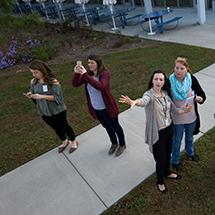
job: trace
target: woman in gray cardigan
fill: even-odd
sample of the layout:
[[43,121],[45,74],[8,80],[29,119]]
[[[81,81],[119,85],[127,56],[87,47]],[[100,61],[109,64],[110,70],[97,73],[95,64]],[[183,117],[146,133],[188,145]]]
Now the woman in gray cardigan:
[[33,78],[31,81],[31,87],[30,92],[24,94],[27,98],[32,99],[36,105],[38,112],[42,118],[55,132],[60,139],[61,139],[62,143],[58,148],[58,153],[62,152],[69,144],[70,148],[70,153],[77,149],[79,143],[75,139],[75,135],[73,130],[67,121],[66,114],[66,108],[60,83],[56,78],[51,69],[43,62],[38,60],[33,60],[30,65],[30,70],[32,74]]
[[154,71],[149,82],[148,89],[144,94],[142,98],[137,99],[133,100],[126,96],[122,95],[119,102],[128,104],[132,107],[136,106],[140,106],[145,107],[146,117],[145,141],[149,146],[151,153],[152,151],[156,164],[157,186],[159,191],[163,193],[168,190],[164,182],[164,178],[167,177],[171,179],[179,179],[182,177],[177,174],[170,171],[170,160],[172,141],[173,132],[172,123],[171,112],[176,112],[181,113],[188,112],[191,107],[185,106],[178,110],[173,103],[168,95],[167,87],[166,82],[167,79],[165,74],[162,71],[158,70]]

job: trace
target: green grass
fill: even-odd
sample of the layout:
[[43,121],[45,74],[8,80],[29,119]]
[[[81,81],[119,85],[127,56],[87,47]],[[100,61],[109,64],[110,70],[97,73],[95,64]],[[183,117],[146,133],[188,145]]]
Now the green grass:
[[[41,120],[36,111],[34,104],[33,104],[21,94],[28,91],[31,76],[29,72],[26,72],[13,75],[5,75],[0,78],[0,125],[1,129],[0,144],[0,176],[47,151],[57,146],[60,142],[51,129]],[[147,47],[108,54],[103,56],[104,62],[110,70],[112,75],[111,82],[111,86],[114,96],[118,99],[121,94],[127,94],[134,98],[142,95],[146,87],[150,75],[153,70],[160,68],[168,74],[172,71],[174,60],[177,56],[184,56],[189,59],[191,68],[196,72],[205,67],[211,64],[215,61],[215,51],[213,50],[175,44],[157,42],[153,42],[153,44]],[[65,102],[68,108],[68,118],[77,135],[89,129],[97,124],[91,117],[87,110],[86,101],[83,87],[74,89],[71,85],[71,79],[74,63],[52,66],[57,75],[61,81],[65,97]],[[125,110],[126,106],[120,105],[121,111]]]
[[105,215],[143,215],[141,214],[148,215],[194,215],[198,214],[207,215],[211,215],[215,214],[215,191],[214,186],[215,170],[214,165],[215,167],[215,127],[195,143],[196,153],[201,155],[201,159],[198,163],[196,162],[188,161],[184,153],[182,155],[182,179],[178,181],[171,180],[167,180],[166,183],[168,187],[168,192],[164,194],[159,193],[155,185],[155,174],[154,174],[148,178],[129,193],[110,208],[102,214]]
[[0,14],[0,23],[1,29],[0,31],[9,32],[13,31],[17,33],[17,32],[22,33],[26,31],[27,28],[28,30],[27,32],[35,30],[35,27],[42,28],[44,27],[44,22],[41,21],[41,19],[37,13],[32,13],[32,14],[20,16],[17,16],[15,17],[9,14]]

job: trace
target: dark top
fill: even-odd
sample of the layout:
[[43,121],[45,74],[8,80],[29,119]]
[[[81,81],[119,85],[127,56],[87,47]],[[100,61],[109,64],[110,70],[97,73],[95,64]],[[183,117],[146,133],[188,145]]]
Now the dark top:
[[[194,77],[191,73],[192,84],[191,87],[194,92],[196,96],[200,96],[204,99],[203,100],[201,103],[198,104],[203,104],[205,102],[206,98],[205,92],[204,92],[195,76]],[[194,101],[194,107],[197,118],[196,121],[196,126],[194,132],[194,134],[198,134],[199,133],[200,125],[200,117],[198,111],[198,106],[196,101]],[[169,88],[171,88],[171,86],[169,79],[168,80],[168,86],[170,86]]]
[[80,85],[85,84],[85,89],[87,100],[88,108],[90,113],[95,119],[97,118],[95,112],[91,103],[89,94],[87,89],[87,85],[88,83],[98,90],[101,91],[104,102],[108,113],[111,118],[114,118],[118,116],[119,112],[119,110],[115,99],[111,93],[110,90],[110,72],[106,69],[104,69],[99,76],[99,80],[98,81],[93,78],[93,73],[89,71],[90,72],[85,73],[82,75],[74,73],[74,75],[72,81],[72,85],[75,87],[82,86]]

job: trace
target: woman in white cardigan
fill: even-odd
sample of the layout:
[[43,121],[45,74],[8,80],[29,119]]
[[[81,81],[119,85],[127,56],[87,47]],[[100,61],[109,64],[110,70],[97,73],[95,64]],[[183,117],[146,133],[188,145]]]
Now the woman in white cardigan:
[[182,177],[177,174],[170,171],[170,159],[172,143],[173,131],[172,123],[171,112],[175,112],[182,113],[189,112],[191,108],[190,106],[184,106],[180,109],[176,108],[168,94],[167,84],[166,80],[167,80],[165,73],[159,70],[153,71],[153,73],[149,82],[148,89],[144,94],[142,98],[140,98],[133,100],[126,96],[122,95],[119,102],[128,104],[132,107],[137,106],[145,107],[146,117],[145,141],[149,146],[151,153],[152,151],[156,164],[157,186],[159,191],[163,193],[168,190],[164,182],[164,178],[167,177],[173,179],[179,179]]

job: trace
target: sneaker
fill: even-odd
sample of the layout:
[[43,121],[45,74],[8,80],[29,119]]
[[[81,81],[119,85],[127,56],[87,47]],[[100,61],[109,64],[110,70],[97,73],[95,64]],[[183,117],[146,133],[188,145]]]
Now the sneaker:
[[108,152],[109,155],[113,154],[116,150],[118,146],[118,144],[112,144],[111,147]]
[[115,156],[117,157],[121,155],[126,148],[126,145],[122,146],[119,146],[116,151]]
[[197,162],[200,161],[200,157],[197,155],[192,155],[194,156],[190,156],[187,158],[191,161]]

